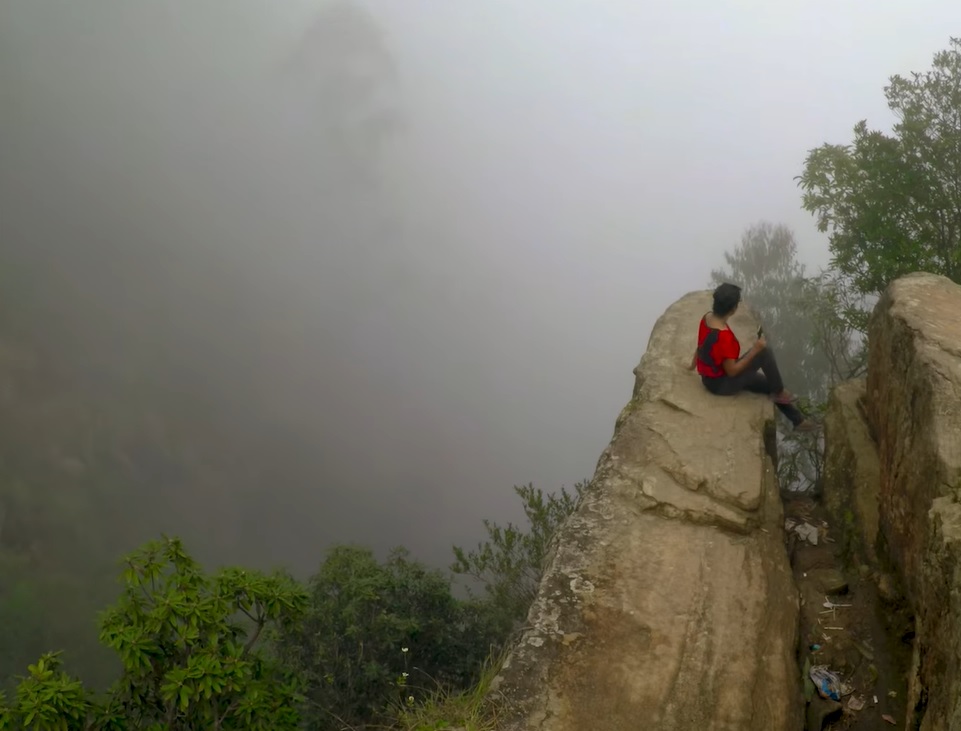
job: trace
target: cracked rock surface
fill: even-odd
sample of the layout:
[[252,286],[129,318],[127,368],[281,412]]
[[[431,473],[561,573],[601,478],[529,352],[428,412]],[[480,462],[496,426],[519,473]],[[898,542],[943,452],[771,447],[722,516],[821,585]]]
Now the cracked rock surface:
[[[710,292],[692,292],[673,304],[658,320],[636,374],[634,397],[617,420],[613,439],[602,454],[586,497],[561,531],[523,635],[493,686],[502,706],[500,728],[510,731],[638,731],[788,731],[802,728],[803,711],[795,653],[799,603],[782,536],[783,515],[772,461],[774,409],[766,398],[750,394],[727,398],[711,396],[687,367],[693,353],[699,319],[711,306]],[[740,312],[730,323],[745,349],[751,345],[757,324],[748,312]]]
[[961,287],[942,276],[917,272],[891,282],[876,306],[869,326],[869,352],[865,410],[868,423],[876,438],[880,467],[878,501],[880,530],[888,556],[897,569],[916,617],[915,666],[909,683],[909,716],[905,726],[923,731],[961,731]]

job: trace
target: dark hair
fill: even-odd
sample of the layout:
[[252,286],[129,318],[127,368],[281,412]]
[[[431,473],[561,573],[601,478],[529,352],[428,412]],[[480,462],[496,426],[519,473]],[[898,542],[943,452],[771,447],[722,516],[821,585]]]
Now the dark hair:
[[713,293],[713,302],[712,311],[714,315],[722,317],[731,313],[739,304],[741,300],[741,288],[735,284],[723,283],[716,288]]

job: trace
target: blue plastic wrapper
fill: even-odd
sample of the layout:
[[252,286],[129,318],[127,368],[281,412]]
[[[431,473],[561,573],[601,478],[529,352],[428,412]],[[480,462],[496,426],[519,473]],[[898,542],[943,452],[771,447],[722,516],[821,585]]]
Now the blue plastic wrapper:
[[821,665],[811,667],[810,672],[810,677],[821,697],[836,701],[840,700],[841,692],[841,683],[839,677],[825,666]]

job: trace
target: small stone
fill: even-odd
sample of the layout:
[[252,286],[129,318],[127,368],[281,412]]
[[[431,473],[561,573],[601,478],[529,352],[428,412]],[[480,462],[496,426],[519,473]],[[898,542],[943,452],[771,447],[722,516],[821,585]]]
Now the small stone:
[[848,708],[853,711],[858,711],[862,710],[865,706],[865,701],[863,698],[853,695],[851,695],[848,702]]
[[861,564],[858,568],[859,575],[862,579],[866,579],[870,576],[871,572],[871,567],[865,564]]
[[823,593],[830,595],[843,594],[848,591],[848,583],[843,574],[839,571],[835,569],[816,569],[809,572],[810,576]]

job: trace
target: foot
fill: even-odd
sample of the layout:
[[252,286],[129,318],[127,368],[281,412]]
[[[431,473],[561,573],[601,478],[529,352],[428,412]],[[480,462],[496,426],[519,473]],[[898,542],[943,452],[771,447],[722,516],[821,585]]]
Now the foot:
[[813,432],[817,431],[821,428],[820,424],[810,419],[806,419],[795,426],[794,431],[799,432]]
[[786,390],[784,390],[777,394],[771,394],[770,398],[775,403],[785,405],[793,403],[797,401],[798,397]]

